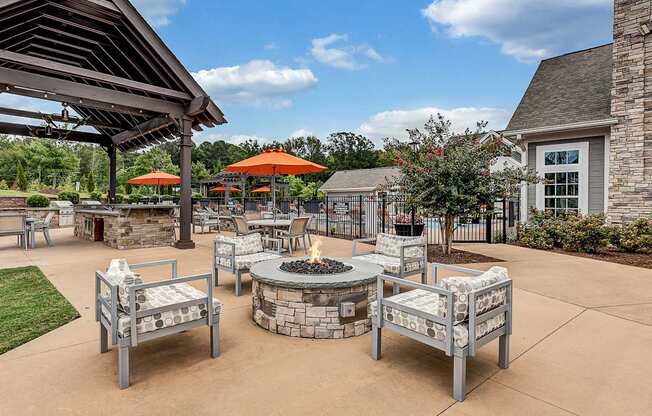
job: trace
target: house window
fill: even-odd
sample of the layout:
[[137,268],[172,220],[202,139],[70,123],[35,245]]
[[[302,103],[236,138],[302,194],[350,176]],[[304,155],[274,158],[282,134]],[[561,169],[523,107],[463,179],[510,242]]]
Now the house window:
[[545,194],[544,199],[546,212],[551,212],[555,215],[564,212],[579,212],[579,171],[569,171],[567,172],[545,173]]
[[553,213],[555,215],[566,212],[588,213],[588,163],[589,147],[588,142],[579,142],[577,143],[562,143],[537,146],[537,170],[538,176],[542,177],[544,181],[536,186],[536,205],[537,209]]
[[569,150],[565,151],[559,151],[545,152],[544,161],[545,159],[545,166],[564,165],[575,165],[579,164],[579,150]]

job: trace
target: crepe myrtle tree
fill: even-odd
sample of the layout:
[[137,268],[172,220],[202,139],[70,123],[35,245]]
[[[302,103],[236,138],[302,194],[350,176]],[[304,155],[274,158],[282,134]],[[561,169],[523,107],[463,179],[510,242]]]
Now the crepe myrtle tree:
[[438,113],[437,117],[431,117],[425,124],[423,130],[416,128],[408,131],[410,139],[410,146],[395,139],[385,139],[385,151],[392,152],[401,174],[387,184],[390,189],[398,189],[406,195],[408,207],[425,214],[439,217],[442,236],[442,249],[445,254],[451,254],[456,217],[471,217],[492,210],[496,200],[508,197],[516,193],[524,181],[530,183],[538,181],[536,177],[528,174],[525,169],[505,167],[494,173],[490,171],[491,162],[500,156],[510,155],[512,148],[501,140],[480,141],[486,122],[478,122],[474,131],[468,129],[462,134],[452,134],[450,122]]

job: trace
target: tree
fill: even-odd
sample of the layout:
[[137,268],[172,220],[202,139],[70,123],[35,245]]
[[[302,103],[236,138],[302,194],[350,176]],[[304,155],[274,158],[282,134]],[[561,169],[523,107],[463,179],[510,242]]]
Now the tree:
[[498,156],[510,154],[511,148],[498,140],[491,140],[484,143],[479,142],[480,133],[487,123],[479,122],[475,131],[466,130],[463,134],[454,135],[451,131],[451,123],[438,114],[436,119],[431,117],[424,127],[424,132],[418,129],[408,130],[411,142],[419,143],[416,152],[395,139],[386,142],[386,149],[394,153],[400,169],[400,175],[388,184],[391,188],[397,187],[406,194],[408,206],[430,215],[439,216],[442,235],[442,249],[447,254],[451,254],[453,240],[455,217],[473,216],[492,210],[494,203],[497,199],[507,197],[515,193],[523,182],[537,182],[537,178],[529,174],[523,169],[506,168],[496,173],[490,173],[490,164]]
[[330,135],[328,139],[327,149],[329,154],[329,167],[333,170],[343,170],[372,168],[377,166],[378,156],[371,141],[365,137],[351,132],[338,132]]
[[25,172],[22,162],[18,161],[16,167],[16,172],[15,185],[18,190],[22,191],[26,191],[28,187],[28,183]]
[[198,181],[209,178],[211,176],[209,171],[203,163],[199,161],[192,163],[192,171],[191,173],[193,181]]
[[94,192],[96,187],[94,178],[93,173],[94,172],[90,171],[87,176],[86,179],[86,189],[88,193],[90,193]]

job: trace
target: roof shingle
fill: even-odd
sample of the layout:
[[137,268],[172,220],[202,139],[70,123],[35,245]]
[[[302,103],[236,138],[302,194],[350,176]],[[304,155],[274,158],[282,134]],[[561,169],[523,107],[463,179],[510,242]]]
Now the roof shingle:
[[339,191],[347,189],[355,190],[366,189],[372,190],[376,188],[380,185],[387,185],[387,178],[392,178],[397,176],[400,172],[399,168],[395,167],[382,167],[380,168],[362,169],[342,171],[337,171],[321,186],[320,190],[325,191]]

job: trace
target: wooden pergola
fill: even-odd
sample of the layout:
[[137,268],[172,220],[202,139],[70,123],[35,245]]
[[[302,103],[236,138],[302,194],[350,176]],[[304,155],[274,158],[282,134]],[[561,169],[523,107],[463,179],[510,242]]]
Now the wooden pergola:
[[[193,248],[194,244],[191,237],[191,156],[193,131],[226,123],[221,111],[128,0],[0,0],[0,92],[58,102],[64,106],[60,115],[0,107],[0,114],[38,120],[34,125],[0,122],[0,133],[47,138],[97,144],[105,148],[109,159],[109,200],[113,203],[116,193],[116,151],[127,152],[174,140],[180,145],[181,193],[181,225],[177,248]],[[74,129],[61,129],[55,122],[64,122]],[[82,126],[91,126],[94,132],[77,130]],[[69,116],[67,107],[74,110],[79,116]]]

